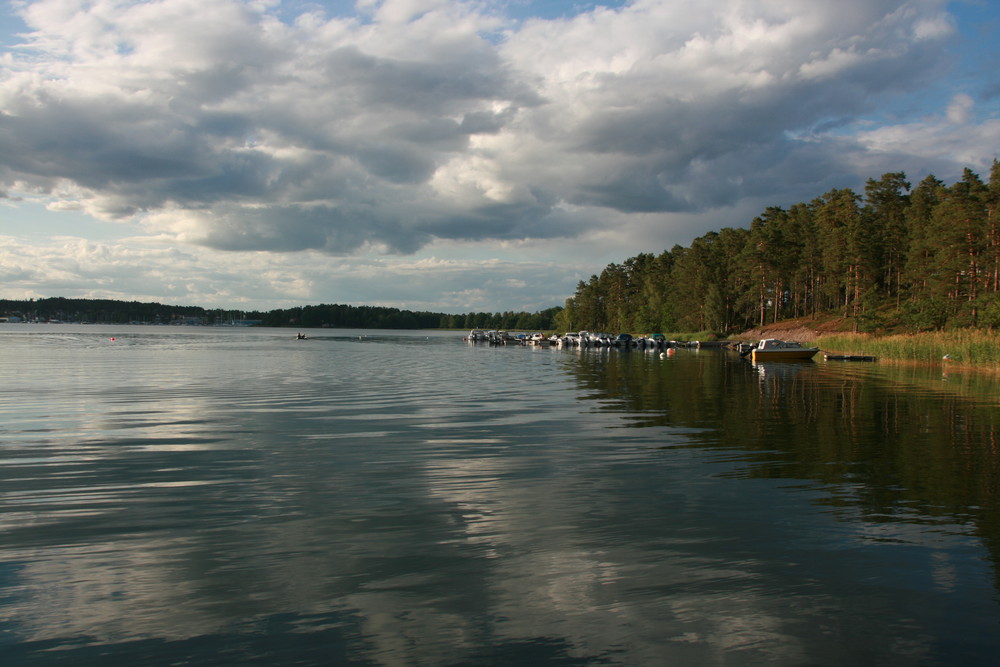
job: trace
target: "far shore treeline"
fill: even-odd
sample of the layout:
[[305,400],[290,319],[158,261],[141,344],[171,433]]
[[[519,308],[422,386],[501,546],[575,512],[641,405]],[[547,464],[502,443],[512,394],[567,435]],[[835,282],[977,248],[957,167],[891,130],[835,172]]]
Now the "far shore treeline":
[[45,320],[103,323],[186,324],[408,329],[594,330],[635,333],[696,331],[730,334],[781,320],[832,315],[846,318],[857,332],[937,331],[960,328],[991,329],[1000,325],[1000,163],[994,159],[987,184],[968,167],[959,181],[948,185],[929,174],[913,188],[902,171],[867,180],[863,196],[848,188],[832,190],[814,200],[783,208],[769,207],[746,228],[724,228],[694,239],[689,247],[676,246],[659,254],[639,254],[582,281],[564,305],[533,313],[522,312],[449,314],[373,306],[314,305],[260,312],[107,300],[56,298],[0,301],[0,316],[28,321]]
[[95,299],[76,299],[57,297],[21,300],[0,299],[0,316],[18,321],[50,321],[109,324],[219,325],[317,328],[321,327],[342,328],[427,329],[443,328],[452,329],[481,328],[537,330],[552,329],[554,316],[562,309],[557,307],[536,313],[518,312],[453,314],[409,311],[386,307],[338,305],[312,305],[264,312],[167,305],[161,303]]

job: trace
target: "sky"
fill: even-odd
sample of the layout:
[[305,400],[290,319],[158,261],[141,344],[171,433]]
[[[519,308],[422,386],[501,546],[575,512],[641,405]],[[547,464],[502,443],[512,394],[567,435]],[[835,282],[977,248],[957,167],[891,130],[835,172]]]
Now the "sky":
[[640,253],[658,253],[722,227],[745,227],[768,206],[786,207],[847,186],[861,193],[867,179],[902,170],[914,185],[930,173],[950,184],[968,167],[985,178],[1000,149],[1000,4],[990,0],[642,0],[604,3],[549,0],[330,0],[10,0],[0,7],[0,298],[107,298],[252,311],[325,303],[384,306],[452,313],[540,310],[565,303],[580,281]]

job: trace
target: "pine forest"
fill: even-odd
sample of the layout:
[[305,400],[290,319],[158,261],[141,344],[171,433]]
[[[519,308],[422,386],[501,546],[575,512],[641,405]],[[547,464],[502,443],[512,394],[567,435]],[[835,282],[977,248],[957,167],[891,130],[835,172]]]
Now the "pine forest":
[[557,329],[645,332],[662,331],[707,331],[728,334],[783,320],[833,314],[849,319],[858,332],[911,332],[963,328],[990,328],[1000,325],[1000,222],[997,211],[1000,194],[1000,164],[994,159],[988,184],[967,167],[959,181],[948,186],[930,174],[913,188],[902,171],[867,180],[863,196],[848,188],[832,190],[808,203],[798,203],[786,209],[770,206],[746,228],[726,228],[697,237],[689,247],[676,246],[659,254],[642,254],[606,268],[586,282],[581,281],[554,322]]

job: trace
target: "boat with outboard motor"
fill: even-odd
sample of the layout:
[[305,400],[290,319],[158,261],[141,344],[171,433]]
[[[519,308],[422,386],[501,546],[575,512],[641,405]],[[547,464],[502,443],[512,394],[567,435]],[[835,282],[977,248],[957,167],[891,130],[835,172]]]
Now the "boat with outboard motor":
[[765,361],[780,361],[809,360],[819,352],[819,348],[803,347],[799,342],[774,339],[762,339],[748,351],[752,362]]

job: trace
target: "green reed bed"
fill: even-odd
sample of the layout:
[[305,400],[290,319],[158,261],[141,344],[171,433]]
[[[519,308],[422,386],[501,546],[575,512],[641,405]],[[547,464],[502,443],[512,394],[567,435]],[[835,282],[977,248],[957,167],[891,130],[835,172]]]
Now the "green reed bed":
[[875,336],[864,334],[834,334],[822,336],[816,340],[816,345],[826,352],[845,354],[874,355],[880,358],[931,363],[941,362],[946,359],[952,363],[994,368],[1000,371],[1000,335],[976,330],[932,332],[909,335]]
[[666,332],[663,334],[668,341],[671,340],[684,342],[716,340],[720,337],[716,332],[708,331],[701,331],[699,332]]

